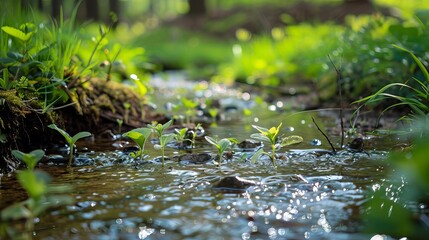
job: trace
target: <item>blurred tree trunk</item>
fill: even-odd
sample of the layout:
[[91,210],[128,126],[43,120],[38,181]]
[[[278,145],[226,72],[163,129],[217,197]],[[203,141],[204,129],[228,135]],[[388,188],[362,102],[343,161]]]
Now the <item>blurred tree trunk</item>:
[[204,15],[207,13],[207,9],[205,0],[188,0],[189,6],[189,10],[188,15],[194,15],[192,16],[199,15]]
[[37,9],[42,12],[43,12],[43,0],[38,0],[37,3]]
[[98,2],[97,0],[87,0],[83,2],[87,3],[85,4],[86,8],[86,15],[87,19],[97,21],[100,19],[99,11],[99,7]]
[[109,5],[110,11],[116,14],[116,20],[114,19],[110,19],[110,21],[113,21],[114,28],[116,26],[119,21],[120,21],[122,17],[121,16],[122,13],[121,12],[120,1],[118,0],[109,0]]
[[62,0],[52,0],[51,10],[51,14],[55,19],[59,19],[57,18],[59,17],[62,5]]

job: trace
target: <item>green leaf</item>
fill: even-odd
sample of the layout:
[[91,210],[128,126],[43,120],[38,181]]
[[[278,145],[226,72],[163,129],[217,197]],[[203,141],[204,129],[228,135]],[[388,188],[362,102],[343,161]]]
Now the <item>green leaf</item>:
[[250,160],[252,161],[250,162],[254,164],[255,162],[256,164],[256,162],[259,158],[264,152],[263,148],[260,148],[259,150],[254,153]]
[[29,209],[26,208],[24,202],[20,202],[9,206],[1,211],[1,218],[3,221],[16,220],[21,219],[25,219],[31,217],[31,213]]
[[47,184],[50,180],[50,176],[43,172],[28,170],[23,170],[25,171],[20,171],[17,173],[17,177],[19,182],[23,188],[24,188],[31,198],[38,199],[41,197],[46,193],[47,189]]
[[13,27],[5,26],[4,27],[3,25],[2,30],[11,36],[16,38],[24,42],[28,41],[33,34],[33,32],[25,33],[22,31]]
[[217,148],[218,144],[217,141],[211,137],[209,136],[205,136],[206,141],[213,145],[215,145]]
[[37,164],[37,163],[45,154],[45,152],[43,150],[39,149],[37,150],[33,150],[32,152],[28,153],[24,153],[18,150],[12,150],[12,155],[16,158],[24,162],[30,170],[34,169]]
[[145,143],[150,136],[152,132],[153,131],[149,128],[137,128],[123,134],[122,136],[125,137],[127,137],[131,139],[135,142],[136,142],[140,149],[140,154],[139,152],[138,156],[141,156],[143,152]]
[[270,131],[266,128],[261,127],[259,126],[253,125],[251,126],[257,130],[262,134],[269,132]]
[[198,106],[198,102],[190,100],[186,98],[181,98],[181,101],[184,107],[188,109],[193,109],[197,107]]
[[223,153],[230,145],[232,143],[228,140],[230,139],[224,138],[220,140],[218,144],[220,152],[221,153]]
[[92,135],[91,134],[90,132],[80,132],[78,133],[72,137],[72,140],[73,144],[78,140],[82,138],[88,137]]
[[[0,58],[0,64],[4,65],[8,65],[16,62],[16,60],[12,58],[8,57],[6,58]],[[7,69],[6,67],[5,69]]]
[[280,147],[281,145],[281,147],[290,145],[299,143],[303,142],[303,138],[301,136],[293,135],[291,136],[284,137],[281,141]]
[[255,139],[258,140],[262,141],[271,142],[271,140],[266,136],[260,133],[253,133],[255,134],[251,134],[250,137]]
[[164,134],[166,135],[162,135],[159,140],[160,140],[160,145],[163,147],[167,146],[165,145],[167,144],[173,140],[174,138],[174,134]]
[[395,44],[393,44],[393,48],[394,47],[401,50],[406,52],[410,54],[415,61],[419,67],[420,69],[423,73],[428,83],[429,83],[429,73],[425,66],[423,64],[417,57],[413,52],[405,48],[399,46]]
[[7,58],[8,57],[11,59],[13,59],[18,62],[22,62],[23,58],[23,55],[19,53],[15,52],[8,52],[7,54]]
[[72,137],[65,131],[59,128],[54,124],[51,124],[47,126],[50,128],[56,130],[65,138],[69,145],[72,145]]

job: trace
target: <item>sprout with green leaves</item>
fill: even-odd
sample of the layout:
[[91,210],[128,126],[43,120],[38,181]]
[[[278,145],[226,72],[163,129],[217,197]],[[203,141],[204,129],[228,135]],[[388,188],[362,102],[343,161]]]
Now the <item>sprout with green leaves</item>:
[[63,129],[59,128],[54,124],[50,124],[48,127],[52,129],[56,130],[64,137],[67,142],[69,146],[70,155],[69,158],[68,166],[72,166],[71,165],[73,161],[73,157],[74,145],[79,139],[91,136],[91,133],[89,132],[83,131],[85,132],[80,132],[76,134],[72,137],[65,131]]
[[221,168],[221,164],[223,155],[227,148],[231,146],[233,143],[237,143],[237,140],[234,138],[223,138],[219,140],[217,140],[209,136],[205,136],[206,141],[213,145],[217,148],[218,152],[218,156],[217,157],[219,161],[219,168]]
[[45,154],[45,152],[43,150],[39,149],[35,150],[34,150],[29,153],[25,153],[18,150],[12,150],[12,155],[19,160],[20,160],[26,164],[28,169],[31,170],[33,170],[37,164],[43,157]]
[[159,137],[159,145],[155,145],[156,147],[161,149],[162,159],[162,168],[164,168],[164,167],[165,149],[166,145],[174,139],[175,135],[171,133],[169,134],[164,134]]
[[299,136],[294,135],[285,137],[283,138],[278,142],[277,141],[277,137],[279,133],[282,123],[281,123],[276,127],[272,127],[269,129],[254,125],[251,126],[260,132],[259,133],[255,133],[251,135],[251,137],[257,140],[263,141],[265,142],[269,142],[271,146],[271,154],[268,153],[263,151],[262,149],[257,152],[254,156],[258,157],[261,153],[262,154],[269,156],[273,165],[276,166],[276,149],[280,149],[282,147],[302,142],[303,138]]
[[[52,178],[45,172],[34,169],[37,163],[45,154],[44,150],[37,149],[39,150],[34,150],[29,153],[24,153],[18,150],[12,150],[12,155],[26,164],[28,169],[24,170],[18,170],[16,176],[19,183],[28,195],[28,199],[13,204],[5,208],[0,211],[0,221],[6,221],[25,219],[25,223],[26,233],[32,233],[34,229],[35,218],[51,207],[57,207],[61,205],[73,204],[73,198],[65,195],[56,195],[56,193],[63,193],[69,191],[70,187],[57,185],[55,186],[50,185]],[[19,239],[31,239],[31,236],[24,233],[24,235],[17,235]]]
[[162,136],[164,131],[169,127],[170,127],[173,122],[173,120],[170,120],[164,124],[157,123],[155,122],[151,124],[148,124],[148,128],[152,129],[152,130],[157,136],[159,139]]
[[127,137],[131,139],[138,145],[139,149],[139,151],[136,157],[137,157],[141,158],[143,154],[144,151],[144,147],[152,132],[153,131],[149,128],[137,128],[127,132],[122,135],[123,137]]
[[116,119],[116,121],[118,125],[118,133],[121,134],[122,130],[122,126],[124,121],[122,120],[124,119]]
[[186,124],[189,125],[192,120],[192,119],[196,112],[196,107],[197,107],[199,103],[190,99],[184,98],[179,99],[181,100],[182,104],[186,111],[185,110],[186,118]]
[[188,132],[188,128],[182,128],[180,129],[175,129],[175,132],[174,137],[176,140],[179,147],[179,148],[183,148],[185,145],[185,141],[192,141],[188,139],[186,139],[186,133]]

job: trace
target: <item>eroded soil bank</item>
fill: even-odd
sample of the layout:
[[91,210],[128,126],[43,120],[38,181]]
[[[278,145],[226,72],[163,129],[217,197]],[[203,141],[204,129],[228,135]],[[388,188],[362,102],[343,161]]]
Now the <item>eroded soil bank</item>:
[[41,103],[37,100],[24,101],[16,96],[16,91],[0,91],[0,139],[1,143],[0,154],[0,172],[11,172],[19,166],[19,162],[11,156],[11,150],[16,149],[26,152],[36,149],[42,149],[51,143],[64,141],[61,135],[52,133],[51,129],[46,127],[53,122],[73,136],[80,131],[89,131],[95,135],[117,128],[117,120],[123,120],[122,130],[143,126],[153,121],[164,123],[167,119],[161,114],[155,113],[145,102],[145,98],[140,96],[130,87],[119,83],[97,79],[92,79],[79,86],[72,92],[67,92],[71,98],[70,104],[63,108],[59,107],[43,112]]

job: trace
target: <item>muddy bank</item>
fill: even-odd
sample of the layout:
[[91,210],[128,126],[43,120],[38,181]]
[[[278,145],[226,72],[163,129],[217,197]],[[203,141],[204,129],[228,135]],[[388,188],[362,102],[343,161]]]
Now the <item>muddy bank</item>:
[[125,131],[137,127],[141,127],[153,121],[163,122],[167,120],[163,115],[154,113],[146,103],[144,97],[140,96],[130,87],[119,83],[97,79],[93,79],[79,86],[72,92],[67,92],[71,98],[69,106],[45,112],[42,111],[42,103],[37,100],[23,100],[17,96],[15,91],[0,91],[0,139],[1,143],[0,154],[0,172],[11,172],[19,166],[19,162],[11,156],[11,150],[16,149],[25,152],[37,149],[43,149],[51,143],[63,142],[62,136],[54,133],[47,126],[53,122],[73,136],[80,131],[90,131],[94,137],[106,131],[118,129],[118,119],[123,121],[122,129]]

